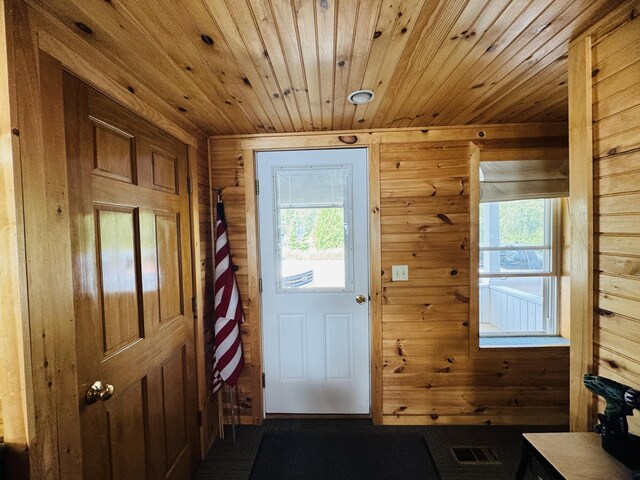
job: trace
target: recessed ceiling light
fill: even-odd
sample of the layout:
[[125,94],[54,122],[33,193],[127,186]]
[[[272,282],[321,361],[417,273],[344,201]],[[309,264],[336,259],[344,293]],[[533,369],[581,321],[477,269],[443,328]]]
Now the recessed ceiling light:
[[347,98],[348,101],[353,104],[358,105],[369,103],[374,99],[375,93],[371,90],[358,90],[349,94]]

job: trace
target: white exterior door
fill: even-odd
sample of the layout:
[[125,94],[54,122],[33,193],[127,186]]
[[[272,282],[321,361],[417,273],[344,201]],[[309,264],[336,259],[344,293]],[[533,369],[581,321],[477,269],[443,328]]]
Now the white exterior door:
[[332,149],[267,152],[257,153],[257,172],[260,189],[258,198],[261,259],[264,367],[265,371],[265,412],[301,414],[368,414],[370,409],[369,313],[368,298],[368,202],[367,149]]

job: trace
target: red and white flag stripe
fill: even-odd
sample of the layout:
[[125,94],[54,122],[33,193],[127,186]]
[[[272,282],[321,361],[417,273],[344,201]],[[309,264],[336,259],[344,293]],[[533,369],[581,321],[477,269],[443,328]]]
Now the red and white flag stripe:
[[235,385],[242,371],[244,364],[240,334],[240,323],[244,322],[244,318],[238,289],[231,261],[223,204],[220,200],[217,205],[218,218],[216,224],[215,263],[215,314],[214,337],[215,349],[213,389],[214,394],[221,386],[223,381],[231,385]]

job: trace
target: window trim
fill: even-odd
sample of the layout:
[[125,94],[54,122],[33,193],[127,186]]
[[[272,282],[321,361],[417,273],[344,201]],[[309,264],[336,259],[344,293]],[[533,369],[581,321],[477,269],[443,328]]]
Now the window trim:
[[[469,145],[469,183],[470,221],[469,248],[470,280],[469,303],[469,335],[470,341],[469,346],[470,352],[482,353],[498,347],[480,345],[479,282],[480,278],[479,270],[480,248],[479,234],[480,182],[479,173],[481,157],[481,153],[479,145],[472,141]],[[562,221],[561,201],[555,200],[555,213],[556,219],[555,228],[552,234],[552,239],[556,248],[556,254],[551,266],[557,280],[553,299],[556,311],[555,328],[556,333],[540,335],[528,335],[532,337],[551,337],[560,335],[560,301],[561,295],[560,286],[561,282],[562,248],[561,238],[562,232],[561,220]],[[545,348],[545,345],[519,345],[513,344],[513,348]],[[537,274],[532,276],[541,276]]]

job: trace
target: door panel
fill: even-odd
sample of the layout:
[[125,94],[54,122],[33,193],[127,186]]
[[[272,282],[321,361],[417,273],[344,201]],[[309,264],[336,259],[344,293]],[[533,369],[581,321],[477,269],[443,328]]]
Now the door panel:
[[307,367],[306,363],[307,357],[306,344],[306,315],[302,314],[290,315],[292,314],[278,314],[278,336],[280,381],[307,380]]
[[320,414],[368,414],[370,409],[369,332],[368,303],[356,304],[356,295],[368,296],[368,228],[367,155],[365,149],[315,150],[257,153],[257,169],[260,186],[259,207],[263,321],[263,337],[265,376],[265,413]]
[[147,409],[146,379],[142,378],[141,380],[133,384],[123,392],[118,392],[119,401],[112,403],[106,411],[107,421],[107,429],[109,440],[109,462],[111,469],[111,478],[147,478],[145,442],[145,420]]
[[[189,227],[181,222],[188,218],[187,163],[185,146],[70,75],[64,74],[65,121],[71,213],[78,369],[84,478],[97,479],[135,479],[188,478],[199,456],[193,327],[192,312],[185,307],[185,298],[192,296]],[[91,404],[85,401],[85,392],[97,379],[116,388],[111,397]]]
[[139,295],[137,278],[135,224],[135,209],[121,209],[117,210],[113,207],[99,206],[95,213],[97,237],[97,257],[99,261],[100,280],[99,289],[102,302],[102,316],[104,347],[104,354],[107,355],[142,336],[138,301]]
[[172,356],[168,360],[162,367],[162,382],[163,388],[165,427],[167,440],[166,443],[166,457],[168,466],[172,466],[178,459],[181,454],[187,446],[187,427],[185,414],[186,406],[185,390],[187,386],[185,383],[185,378],[184,351],[181,349]]
[[327,380],[342,380],[353,381],[353,372],[352,368],[353,364],[353,315],[347,314],[325,314],[325,352]]
[[176,173],[177,165],[177,159],[165,153],[158,151],[152,151],[153,188],[159,190],[171,193],[176,193],[177,189],[177,177]]
[[179,234],[179,216],[171,214],[164,214],[156,213],[156,235],[158,258],[159,293],[160,303],[160,323],[172,320],[182,315],[183,305],[181,293],[180,255]]
[[131,183],[133,182],[135,167],[134,161],[135,157],[135,148],[132,135],[118,130],[105,124],[100,123],[93,119],[94,148],[94,173],[103,175]]

